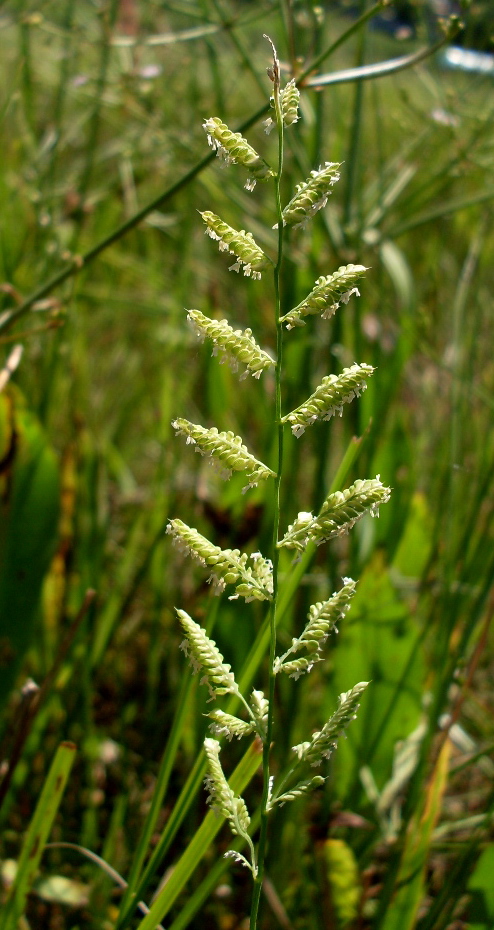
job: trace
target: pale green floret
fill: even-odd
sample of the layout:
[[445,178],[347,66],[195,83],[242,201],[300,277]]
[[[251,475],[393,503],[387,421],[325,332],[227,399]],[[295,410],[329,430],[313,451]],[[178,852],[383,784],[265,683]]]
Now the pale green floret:
[[256,243],[251,233],[244,230],[237,231],[226,223],[218,216],[210,211],[204,211],[199,213],[206,225],[206,233],[209,237],[218,242],[220,251],[227,251],[239,260],[228,268],[237,272],[242,268],[245,276],[252,276],[253,280],[261,278],[261,272],[272,263]]
[[283,225],[295,225],[295,228],[302,226],[319,210],[325,207],[333,185],[339,180],[339,172],[340,164],[336,163],[326,162],[324,166],[311,172],[311,176],[304,182],[296,185],[296,193],[282,213]]
[[239,691],[230,665],[226,664],[214,641],[208,637],[202,627],[198,624],[183,610],[177,609],[177,614],[187,639],[181,644],[181,648],[189,659],[195,671],[202,669],[205,673],[200,682],[207,684],[212,698],[230,693],[239,696]]
[[282,418],[281,422],[289,424],[294,435],[298,438],[302,435],[307,427],[319,419],[328,420],[335,414],[342,415],[343,405],[350,402],[367,388],[367,380],[375,370],[372,366],[365,364],[355,364],[348,368],[344,368],[340,375],[330,375],[325,377],[314,393],[301,405]]
[[336,311],[341,303],[347,303],[352,295],[361,296],[356,285],[367,269],[365,266],[350,264],[339,268],[334,274],[318,278],[312,291],[300,304],[281,318],[281,322],[285,323],[288,330],[298,326],[305,326],[303,317],[320,314],[323,319],[329,319]]
[[233,369],[237,371],[238,363],[245,364],[247,371],[239,377],[241,381],[250,373],[255,378],[259,378],[262,372],[274,366],[275,363],[271,356],[259,347],[252,335],[252,331],[249,327],[244,330],[234,330],[226,320],[212,320],[204,315],[199,310],[187,310],[187,319],[193,326],[197,334],[202,340],[209,338],[213,344],[213,355],[223,354]]
[[317,766],[321,764],[324,758],[329,759],[338,738],[356,716],[361,695],[367,686],[369,682],[360,682],[347,692],[343,692],[338,698],[339,706],[335,713],[319,732],[314,733],[311,739],[292,747],[300,761],[307,762],[313,766]]
[[227,164],[241,164],[249,170],[249,177],[245,185],[247,190],[253,190],[257,180],[262,181],[269,179],[274,174],[272,170],[240,133],[232,132],[224,122],[218,117],[210,117],[204,122],[203,127],[207,133],[208,143]]
[[[298,121],[299,117],[299,113],[298,108],[300,96],[300,92],[293,78],[287,84],[284,89],[280,91],[280,103],[284,127],[288,127]],[[270,117],[263,122],[265,132],[269,134],[276,122]],[[270,104],[274,109],[274,97],[271,97]]]
[[209,566],[213,571],[208,581],[213,583],[215,593],[221,593],[228,584],[236,584],[236,594],[229,599],[236,599],[240,596],[245,597],[246,601],[259,600],[271,600],[273,589],[272,564],[270,560],[264,559],[260,553],[251,554],[252,566],[246,566],[250,556],[236,549],[223,550],[213,544],[205,537],[179,519],[169,520],[166,532],[171,535],[179,548],[203,564]]
[[[299,638],[293,638],[291,647],[285,654],[275,659],[273,670],[275,674],[283,671],[296,680],[303,674],[310,672],[314,664],[324,658],[321,649],[330,634],[334,629],[337,633],[337,625],[349,610],[351,599],[355,592],[356,584],[351,578],[343,578],[344,583],[342,588],[326,601],[316,603],[310,607],[307,625]],[[306,655],[295,657],[296,653],[306,650]]]
[[317,545],[347,533],[367,512],[373,517],[379,517],[379,506],[390,499],[391,488],[383,486],[378,474],[375,479],[358,479],[347,489],[342,492],[338,491],[329,495],[317,516],[304,512],[299,513],[297,518],[277,545],[302,551],[311,540]]
[[260,480],[265,480],[270,477],[276,477],[275,473],[249,453],[241,438],[230,431],[220,432],[214,427],[210,429],[194,424],[183,418],[178,418],[172,422],[172,426],[178,433],[187,436],[187,444],[194,444],[197,451],[204,455],[208,455],[221,464],[223,468],[222,476],[226,478],[230,477],[233,471],[244,471],[249,479],[249,483],[243,490],[256,486]]

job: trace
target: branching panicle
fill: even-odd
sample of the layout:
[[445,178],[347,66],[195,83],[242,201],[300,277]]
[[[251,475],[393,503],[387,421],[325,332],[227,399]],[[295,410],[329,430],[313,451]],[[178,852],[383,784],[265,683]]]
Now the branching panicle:
[[329,494],[318,515],[302,511],[279,542],[280,508],[280,486],[283,473],[283,436],[286,423],[298,438],[310,424],[342,413],[343,407],[364,391],[374,370],[369,364],[353,364],[338,375],[327,375],[307,400],[289,413],[282,415],[283,322],[288,330],[303,325],[306,317],[318,314],[327,320],[354,295],[359,296],[358,284],[366,269],[363,265],[348,264],[329,275],[319,277],[308,296],[282,317],[281,298],[285,226],[303,227],[327,202],[333,186],[338,181],[340,164],[327,162],[296,188],[296,192],[284,209],[281,202],[284,130],[299,120],[299,89],[293,79],[280,89],[280,63],[272,40],[265,35],[273,50],[272,64],[267,70],[273,89],[273,118],[266,121],[266,132],[276,125],[278,140],[278,163],[274,171],[240,133],[233,132],[216,116],[203,122],[210,146],[228,163],[243,165],[250,173],[246,186],[250,191],[258,180],[274,179],[278,249],[273,260],[264,253],[250,232],[236,230],[210,211],[200,213],[208,235],[219,244],[219,249],[236,257],[230,269],[256,280],[270,266],[274,274],[277,362],[259,346],[250,329],[234,330],[227,320],[211,320],[198,310],[187,310],[187,318],[201,339],[211,339],[213,351],[237,370],[239,364],[246,368],[240,379],[274,368],[274,377],[267,387],[274,392],[273,430],[277,440],[277,473],[250,454],[241,437],[231,432],[207,428],[178,417],[171,426],[202,454],[210,457],[228,478],[233,471],[245,472],[250,488],[269,478],[274,478],[271,537],[276,551],[272,562],[259,552],[249,555],[237,549],[222,549],[179,519],[170,520],[167,529],[178,547],[209,568],[215,593],[221,593],[227,585],[235,586],[230,601],[242,596],[247,601],[269,601],[269,675],[267,691],[253,690],[248,700],[239,689],[230,666],[224,660],[215,643],[185,611],[177,611],[186,638],[182,646],[196,671],[201,669],[212,698],[231,694],[242,707],[246,720],[217,708],[207,714],[212,735],[229,739],[251,736],[262,746],[263,786],[257,851],[248,832],[252,828],[246,804],[229,786],[219,759],[220,743],[210,736],[203,741],[208,764],[208,803],[229,822],[232,832],[242,837],[249,849],[247,856],[233,849],[225,854],[251,870],[254,882],[249,930],[256,930],[268,839],[268,814],[271,809],[302,797],[326,781],[322,774],[298,781],[300,762],[316,766],[330,756],[337,740],[355,716],[366,682],[339,696],[338,708],[328,722],[308,740],[293,747],[297,758],[276,785],[270,768],[276,676],[282,672],[296,679],[323,659],[323,646],[347,611],[355,591],[355,581],[344,577],[342,588],[326,600],[311,605],[304,628],[283,655],[276,657],[276,625],[280,616],[278,547],[303,551],[309,542],[317,545],[347,532],[366,512],[377,517],[380,504],[387,501],[391,492],[379,479],[357,480],[347,489]]
[[298,438],[302,435],[307,427],[319,419],[328,420],[335,415],[342,416],[344,404],[350,403],[354,398],[359,397],[367,387],[367,381],[375,370],[372,366],[365,364],[355,364],[348,368],[344,368],[340,375],[330,375],[324,378],[313,394],[301,405],[282,418],[281,422],[288,423],[291,427],[293,434]]
[[259,347],[252,335],[251,329],[235,330],[230,326],[226,320],[212,320],[197,310],[187,310],[187,318],[201,339],[209,338],[214,344],[213,355],[222,354],[229,362],[233,370],[237,370],[239,362],[246,366],[246,372],[241,376],[240,380],[246,377],[249,372],[258,379],[262,372],[273,367],[275,363],[271,356]]

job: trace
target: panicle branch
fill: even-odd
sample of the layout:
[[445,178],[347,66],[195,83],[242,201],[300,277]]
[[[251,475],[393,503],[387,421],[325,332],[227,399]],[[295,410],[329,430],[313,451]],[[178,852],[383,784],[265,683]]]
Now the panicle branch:
[[320,313],[323,319],[329,319],[336,311],[341,303],[347,303],[352,295],[361,296],[356,284],[368,269],[362,265],[349,264],[341,267],[331,275],[319,277],[316,281],[314,288],[304,300],[280,319],[285,323],[288,330],[298,326],[305,325],[303,318],[309,315],[315,315]]
[[208,143],[227,164],[241,164],[249,170],[249,177],[245,185],[246,190],[253,190],[257,180],[264,181],[273,176],[273,171],[241,134],[231,131],[227,125],[218,117],[210,117],[204,122],[203,127],[207,134]]
[[271,809],[276,805],[282,806],[286,803],[297,799],[317,787],[321,786],[326,780],[323,776],[317,775],[309,779],[298,783],[291,789],[278,796],[271,797],[269,808]]
[[207,756],[209,773],[206,779],[206,787],[209,793],[208,803],[229,821],[230,827],[233,833],[245,836],[250,824],[250,818],[244,800],[235,796],[226,779],[219,759],[220,745],[218,741],[212,738],[206,738],[204,742],[204,748]]
[[355,364],[348,368],[344,368],[340,375],[330,375],[324,378],[313,394],[301,405],[282,418],[281,422],[285,422],[290,424],[293,434],[298,438],[303,434],[306,428],[318,419],[329,420],[335,413],[342,417],[343,405],[350,402],[361,394],[367,387],[367,380],[375,370],[371,365],[364,364]]
[[226,320],[212,320],[196,309],[186,311],[188,320],[193,326],[198,336],[202,339],[209,338],[214,343],[213,355],[224,354],[233,369],[237,371],[238,363],[245,364],[247,371],[241,376],[240,380],[246,377],[249,372],[258,379],[262,372],[274,366],[275,362],[268,353],[261,349],[253,337],[251,328],[235,330],[230,326]]
[[215,427],[208,429],[182,418],[178,418],[171,423],[176,432],[186,436],[188,444],[194,444],[197,451],[204,455],[208,455],[221,464],[223,471],[223,477],[229,478],[233,471],[245,471],[250,483],[242,490],[257,486],[259,481],[276,476],[274,472],[248,452],[247,447],[242,443],[242,439],[231,431],[219,432]]
[[359,682],[349,692],[344,692],[338,697],[339,705],[337,710],[320,731],[314,733],[310,741],[303,742],[293,747],[293,751],[297,754],[299,761],[307,762],[313,766],[321,765],[323,758],[328,759],[336,745],[337,739],[355,717],[358,709],[361,695],[367,686],[369,682]]
[[319,514],[315,516],[307,512],[300,512],[298,516],[278,545],[303,551],[311,540],[318,545],[332,538],[346,534],[365,513],[369,513],[373,517],[379,517],[379,506],[389,500],[391,488],[383,486],[378,474],[375,479],[358,479],[348,489],[330,494],[324,503]]
[[[293,78],[287,84],[280,92],[280,104],[284,126],[287,128],[299,120],[299,108],[300,92]],[[275,120],[270,117],[263,122],[266,133],[270,133],[275,124]],[[270,104],[274,109],[274,97],[270,97]]]
[[211,712],[207,715],[213,722],[210,724],[210,728],[214,735],[218,737],[224,736],[230,741],[234,736],[239,739],[243,736],[255,732],[255,723],[252,721],[247,722],[235,716],[218,709]]
[[251,276],[253,280],[260,279],[262,271],[269,266],[270,261],[255,241],[251,233],[244,230],[237,231],[226,223],[218,216],[210,211],[204,211],[200,214],[206,226],[206,233],[209,237],[218,242],[220,251],[225,251],[236,256],[237,262],[230,266],[230,270],[238,272],[243,265],[243,272],[246,277]]
[[339,163],[326,162],[324,166],[312,171],[310,177],[304,182],[297,185],[295,194],[283,211],[283,225],[294,225],[294,229],[305,226],[309,219],[322,208],[326,206],[332,187],[339,179]]
[[[356,584],[351,578],[344,578],[342,588],[326,601],[316,603],[310,607],[307,624],[299,638],[293,638],[291,647],[284,655],[276,658],[274,665],[274,673],[284,672],[296,680],[304,673],[310,672],[314,664],[324,659],[321,650],[331,631],[337,630],[337,625],[349,610],[351,600],[355,592]],[[302,650],[306,650],[307,655],[289,659]]]
[[221,593],[228,584],[236,584],[236,594],[229,597],[234,600],[240,596],[245,597],[246,601],[272,599],[272,564],[270,560],[264,559],[260,553],[254,553],[250,557],[253,565],[247,566],[249,556],[236,549],[222,549],[212,543],[195,529],[188,526],[178,518],[169,521],[166,532],[171,535],[177,546],[202,564],[211,567],[212,574],[209,580],[213,582],[216,593]]
[[212,698],[230,693],[239,696],[239,690],[230,666],[226,664],[214,641],[208,637],[203,628],[192,619],[186,611],[177,609],[177,614],[187,639],[181,644],[181,648],[190,660],[195,672],[202,668],[205,673],[201,683],[207,683]]

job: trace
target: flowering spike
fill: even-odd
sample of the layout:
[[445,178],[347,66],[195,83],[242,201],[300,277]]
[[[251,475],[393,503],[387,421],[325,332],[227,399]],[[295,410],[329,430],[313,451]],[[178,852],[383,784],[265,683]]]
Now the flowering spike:
[[[291,647],[284,655],[275,659],[274,666],[274,673],[284,672],[296,680],[304,673],[310,671],[315,663],[324,659],[320,648],[326,641],[330,632],[336,629],[336,625],[346,614],[350,606],[350,602],[355,592],[356,584],[351,578],[343,578],[344,583],[342,588],[326,601],[316,603],[310,607],[307,624],[299,639],[293,638]],[[302,650],[306,650],[307,655],[289,658]]]
[[210,117],[204,122],[203,127],[207,133],[208,143],[227,164],[241,164],[249,170],[249,177],[245,185],[247,190],[253,190],[257,180],[262,181],[269,179],[274,173],[267,163],[257,153],[241,134],[232,132],[224,122],[218,117]]
[[313,766],[321,765],[323,758],[329,758],[336,744],[337,739],[355,717],[359,706],[360,697],[369,682],[360,682],[349,691],[341,693],[338,699],[339,705],[337,710],[319,732],[315,732],[310,741],[306,741],[293,747],[293,751],[297,754],[299,760],[309,763]]
[[359,290],[355,285],[367,269],[366,266],[350,264],[346,266],[341,266],[334,274],[319,277],[309,295],[296,307],[281,318],[281,322],[285,323],[288,330],[298,326],[305,326],[303,317],[321,313],[323,319],[329,319],[336,311],[341,303],[347,303],[353,294],[360,296]]
[[223,477],[229,478],[233,471],[245,471],[250,482],[243,490],[256,486],[259,481],[272,477],[276,477],[275,473],[249,453],[246,446],[242,442],[241,437],[235,436],[233,432],[220,432],[215,428],[207,429],[199,425],[194,424],[183,418],[178,418],[172,422],[172,426],[177,431],[177,435],[181,433],[187,437],[187,443],[195,445],[197,451],[204,455],[208,455],[220,464],[223,470]]
[[241,381],[249,372],[258,379],[263,371],[274,366],[275,362],[270,355],[261,349],[253,337],[251,328],[235,330],[224,320],[219,321],[210,319],[197,310],[187,310],[187,320],[192,323],[198,336],[203,340],[208,337],[214,344],[213,355],[223,353],[225,358],[229,360],[231,367],[236,370],[239,362],[246,366],[247,371],[241,376]]
[[281,806],[288,802],[296,799],[306,794],[311,790],[324,784],[326,779],[322,776],[316,774],[313,778],[300,782],[291,789],[279,796],[273,797],[268,808],[271,809],[277,804]]
[[221,593],[228,584],[236,584],[236,594],[229,597],[234,600],[240,596],[245,597],[246,601],[259,600],[271,600],[273,591],[272,564],[270,560],[264,559],[260,553],[251,554],[252,566],[247,566],[248,555],[236,549],[223,550],[213,544],[205,537],[179,519],[169,520],[166,532],[171,535],[178,546],[202,564],[210,566],[213,572],[208,580],[213,582],[216,593]]
[[258,725],[259,730],[265,737],[267,730],[267,726],[269,707],[269,702],[262,691],[253,690],[250,706],[255,719]]
[[207,684],[212,699],[230,693],[239,696],[239,690],[229,664],[226,664],[214,641],[208,637],[202,627],[198,624],[183,610],[177,609],[177,614],[186,636],[181,646],[185,654],[190,660],[195,672],[202,668],[205,674],[201,682]]
[[209,237],[218,242],[220,251],[227,251],[237,258],[237,262],[230,266],[230,270],[239,271],[243,265],[243,272],[245,276],[252,276],[253,280],[260,279],[262,271],[269,265],[270,261],[257,244],[251,233],[244,230],[237,231],[226,223],[218,216],[210,211],[204,211],[199,213],[206,225],[206,233]]
[[349,403],[367,388],[366,380],[371,376],[375,369],[371,365],[363,364],[355,364],[348,368],[344,368],[340,376],[332,375],[325,377],[314,393],[301,405],[282,418],[281,422],[290,424],[293,433],[298,438],[303,434],[306,428],[318,419],[328,420],[335,414],[342,415],[344,403]]
[[[300,92],[293,78],[287,84],[284,89],[280,91],[280,103],[284,126],[288,127],[298,121],[299,117],[299,111],[298,109],[300,96]],[[276,122],[270,117],[263,122],[265,132],[269,134]],[[271,97],[270,103],[274,108],[274,97]]]
[[282,213],[283,219],[283,225],[293,225],[297,228],[305,225],[313,215],[326,205],[332,187],[339,179],[339,163],[326,162],[324,166],[312,171],[310,177],[304,182],[297,185],[295,195],[284,209]]
[[304,512],[300,513],[277,546],[297,549],[302,552],[310,540],[318,545],[332,538],[346,534],[365,513],[369,512],[372,517],[379,517],[379,506],[389,500],[391,488],[383,486],[378,474],[375,479],[358,479],[347,490],[330,493],[317,516]]
[[248,722],[244,721],[237,717],[219,710],[215,710],[206,715],[214,722],[209,726],[214,735],[218,737],[224,736],[230,741],[234,736],[239,739],[243,736],[255,732],[255,725],[253,721]]
[[209,793],[208,798],[208,803],[229,821],[230,827],[233,833],[246,837],[250,822],[250,818],[244,800],[235,796],[226,779],[219,758],[220,744],[216,739],[206,738],[204,742],[204,748],[207,756],[209,773],[205,781],[206,787]]

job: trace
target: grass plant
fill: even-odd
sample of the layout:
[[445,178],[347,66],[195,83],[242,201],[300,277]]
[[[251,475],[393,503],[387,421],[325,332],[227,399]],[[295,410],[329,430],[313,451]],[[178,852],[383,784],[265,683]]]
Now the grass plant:
[[[214,598],[203,573],[173,552],[167,526],[178,518],[211,544],[208,559],[229,548],[278,560],[276,639],[281,664],[320,654],[291,651],[315,605],[327,602],[345,577],[358,579],[351,610],[312,671],[295,682],[277,673],[270,765],[279,785],[299,746],[335,712],[338,695],[369,679],[360,710],[322,774],[331,776],[317,790],[271,810],[260,927],[454,927],[457,921],[488,928],[494,920],[489,880],[492,845],[492,517],[493,484],[491,327],[492,323],[492,88],[489,78],[441,71],[421,26],[417,40],[401,46],[368,27],[379,5],[355,20],[308,4],[205,2],[121,4],[44,3],[5,3],[0,17],[2,146],[0,180],[2,196],[0,350],[0,475],[2,499],[0,605],[15,582],[2,548],[7,528],[15,566],[48,520],[41,556],[30,559],[30,596],[42,605],[30,613],[31,643],[3,610],[1,635],[22,646],[15,687],[4,677],[1,820],[3,911],[15,869],[23,889],[21,927],[91,930],[97,927],[235,927],[250,910],[251,874],[226,857],[227,827],[205,807],[203,745],[212,711],[206,688],[184,670],[176,605],[213,640],[246,700],[269,680],[272,634],[264,600]],[[282,85],[295,78],[303,117],[287,129],[280,199],[286,205],[299,182],[329,158],[342,165],[334,193],[303,230],[273,229],[273,177],[247,192],[237,182],[245,168],[220,169],[204,151],[203,120],[212,113],[245,136],[278,175],[276,131],[265,137],[259,123],[268,116],[263,31],[272,35],[282,59]],[[313,422],[299,438],[285,422],[279,505],[272,491],[279,465],[275,369],[242,380],[199,342],[182,308],[191,306],[217,324],[227,313],[233,333],[249,329],[266,355],[281,365],[273,313],[273,272],[281,233],[284,255],[278,314],[283,318],[283,418],[311,399],[310,417],[321,412],[318,384],[360,361],[374,371],[360,400],[344,404],[343,417]],[[272,546],[277,507],[283,536],[291,525],[295,542],[329,525],[301,519],[365,475],[379,475],[394,490],[378,521],[363,517],[347,537],[293,551]],[[268,826],[258,743],[242,753],[246,737],[221,746],[221,762],[235,797],[246,799],[253,845]],[[78,748],[36,877],[23,869],[50,765],[62,740]],[[248,229],[268,262],[260,280],[233,275],[203,232],[202,214],[212,209],[234,230]],[[315,281],[349,266],[368,268],[356,294],[328,320],[316,315]],[[224,443],[222,469],[251,449],[250,470],[224,481],[185,441],[203,436],[215,424],[206,453]],[[50,513],[27,461],[37,447],[50,470]],[[227,694],[220,708],[248,725],[235,694]],[[249,845],[237,835],[229,846],[247,858]]]

